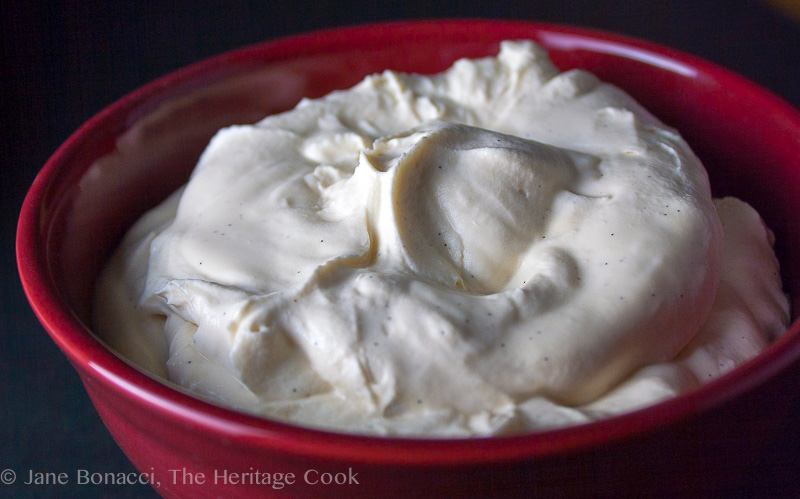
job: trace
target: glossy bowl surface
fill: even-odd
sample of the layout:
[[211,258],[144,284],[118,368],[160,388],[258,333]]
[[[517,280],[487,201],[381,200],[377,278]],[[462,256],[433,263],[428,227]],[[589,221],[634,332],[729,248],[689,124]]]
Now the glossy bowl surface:
[[[733,485],[749,469],[765,441],[776,438],[773,422],[797,401],[800,384],[800,222],[800,114],[786,103],[740,77],[703,60],[656,45],[611,34],[567,27],[508,21],[451,20],[372,25],[319,32],[263,43],[208,59],[161,78],[119,100],[88,121],[57,150],[38,175],[24,203],[17,232],[18,265],[25,291],[38,318],[77,370],[108,429],[131,460],[164,497],[236,495],[397,497],[422,494],[433,497],[456,496],[570,495],[697,491],[722,483]],[[756,358],[727,375],[689,393],[641,411],[582,426],[521,436],[465,440],[386,439],[322,432],[248,416],[203,402],[141,373],[106,348],[90,331],[91,293],[98,272],[126,229],[142,214],[184,182],[211,135],[223,125],[253,122],[268,114],[291,108],[301,97],[316,97],[354,84],[368,74],[388,69],[421,73],[444,71],[456,58],[494,55],[503,39],[531,39],[543,45],[559,68],[584,68],[625,89],[664,122],[679,129],[709,170],[715,195],[737,195],[755,206],[775,233],[784,284],[793,305],[793,325],[787,333]]]

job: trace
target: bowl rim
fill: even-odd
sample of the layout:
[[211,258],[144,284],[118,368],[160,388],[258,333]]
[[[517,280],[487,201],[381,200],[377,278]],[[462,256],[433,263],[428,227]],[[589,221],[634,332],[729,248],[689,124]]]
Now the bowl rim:
[[689,392],[643,409],[580,425],[525,434],[484,438],[444,439],[383,437],[340,433],[298,426],[242,413],[206,402],[141,372],[105,346],[70,309],[49,271],[41,226],[51,187],[67,172],[73,152],[97,129],[111,122],[119,113],[128,113],[170,89],[234,63],[277,61],[310,54],[364,48],[405,40],[468,39],[477,36],[532,39],[549,46],[570,47],[643,60],[653,64],[671,64],[689,68],[747,93],[800,127],[800,113],[777,96],[734,73],[702,59],[654,43],[594,29],[525,21],[464,19],[385,22],[328,29],[265,41],[213,56],[167,74],[127,94],[88,120],[55,151],[36,177],[22,205],[16,236],[17,265],[23,288],[36,317],[79,372],[91,377],[125,398],[133,400],[165,418],[191,424],[214,435],[258,449],[270,449],[300,456],[316,456],[348,463],[358,462],[423,465],[497,463],[522,458],[537,459],[611,443],[698,416],[767,381],[800,357],[800,321],[795,321],[786,332],[757,356],[726,374]]

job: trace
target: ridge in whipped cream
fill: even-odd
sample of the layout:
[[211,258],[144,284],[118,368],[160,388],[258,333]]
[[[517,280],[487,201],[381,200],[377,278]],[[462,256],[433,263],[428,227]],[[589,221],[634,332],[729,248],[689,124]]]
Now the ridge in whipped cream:
[[630,411],[690,389],[748,360],[785,329],[789,315],[769,232],[751,207],[736,199],[712,200],[705,169],[678,134],[658,121],[622,91],[580,70],[559,73],[541,48],[530,42],[503,42],[498,57],[460,61],[442,74],[426,76],[385,72],[252,125],[226,127],[213,138],[187,184],[133,226],[97,283],[95,324],[102,339],[139,367],[220,405],[300,424],[348,432],[421,436],[479,436],[543,429],[588,421]]

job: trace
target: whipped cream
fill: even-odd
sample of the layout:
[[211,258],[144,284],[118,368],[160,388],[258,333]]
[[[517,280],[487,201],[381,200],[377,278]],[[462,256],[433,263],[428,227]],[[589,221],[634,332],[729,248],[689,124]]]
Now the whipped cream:
[[471,436],[535,430],[578,423],[633,410],[688,390],[751,358],[787,327],[788,311],[769,232],[751,207],[735,199],[712,200],[705,169],[676,131],[666,127],[622,91],[580,70],[559,73],[542,49],[531,42],[503,42],[498,57],[457,61],[451,69],[432,77],[386,72],[252,125],[224,128],[213,138],[186,185],[133,226],[97,283],[95,323],[100,336],[115,350],[141,368],[219,404],[268,417],[346,432],[425,436]]

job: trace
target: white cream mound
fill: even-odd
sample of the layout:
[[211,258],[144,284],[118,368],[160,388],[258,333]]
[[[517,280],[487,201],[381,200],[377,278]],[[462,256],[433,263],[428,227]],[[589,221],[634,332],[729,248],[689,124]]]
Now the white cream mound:
[[96,327],[103,340],[133,363],[220,405],[300,424],[348,432],[424,436],[479,436],[540,429],[587,421],[632,410],[695,387],[754,356],[787,326],[788,312],[768,231],[752,208],[735,198],[712,201],[705,170],[683,140],[620,90],[583,71],[558,72],[541,48],[528,42],[505,42],[497,58],[458,61],[449,71],[433,76],[384,73],[253,125],[224,128],[212,140],[186,186],[144,217],[132,229],[100,278],[96,296]]

